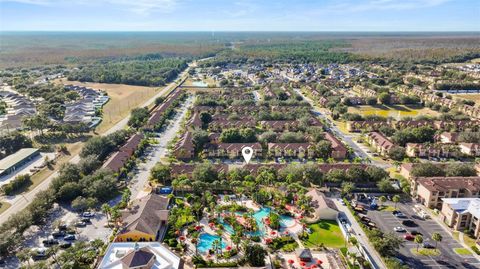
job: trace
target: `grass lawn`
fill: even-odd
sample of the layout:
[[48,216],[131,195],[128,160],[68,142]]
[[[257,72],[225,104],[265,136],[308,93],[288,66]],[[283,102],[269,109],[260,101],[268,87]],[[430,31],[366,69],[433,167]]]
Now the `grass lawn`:
[[472,255],[472,252],[469,250],[465,248],[454,248],[454,250],[457,254],[462,255]]
[[103,107],[103,121],[96,127],[96,132],[103,133],[109,129],[114,125],[129,115],[130,111],[134,108],[139,106],[158,93],[159,89],[154,87],[135,86],[120,84],[92,83],[83,83],[75,81],[68,81],[64,79],[61,79],[56,82],[67,84],[89,87],[106,91],[111,100]]
[[433,249],[419,248],[417,252],[417,248],[413,248],[410,250],[412,254],[416,255],[427,256],[438,256],[441,254],[440,250],[436,249]]
[[0,214],[1,214],[8,209],[11,205],[10,203],[6,202],[0,202]]
[[323,243],[327,247],[336,248],[340,248],[345,246],[345,241],[337,222],[333,220],[322,220],[318,222],[308,226],[312,233],[308,237],[308,238],[302,241],[305,247],[317,247]]
[[381,205],[383,206],[379,206],[379,211],[393,212],[396,209],[392,206],[386,205]]
[[361,106],[351,106],[347,109],[349,113],[355,113],[359,114],[363,116],[372,115],[376,115],[386,117],[392,117],[398,119],[405,117],[415,117],[421,115],[439,116],[439,113],[428,108],[417,106],[394,105],[390,106],[378,105],[373,106],[367,105],[363,105]]
[[466,234],[464,234],[464,240],[465,244],[469,246],[469,247],[476,246],[476,242],[475,238],[473,238],[469,236]]

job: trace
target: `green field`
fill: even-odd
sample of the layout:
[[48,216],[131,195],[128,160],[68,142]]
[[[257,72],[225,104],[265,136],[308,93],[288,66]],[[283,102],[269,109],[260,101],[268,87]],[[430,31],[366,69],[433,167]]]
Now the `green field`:
[[349,107],[348,110],[349,113],[355,113],[359,114],[363,116],[371,115],[375,115],[385,117],[390,117],[394,118],[398,120],[404,117],[414,117],[422,115],[423,116],[427,115],[432,116],[438,116],[439,113],[428,108],[423,107],[407,106],[403,105],[387,106],[383,106],[379,105],[375,106],[363,105],[365,106],[359,106]]
[[337,222],[333,220],[322,220],[314,224],[308,226],[312,233],[303,241],[304,247],[318,247],[323,243],[325,247],[340,248],[345,246],[345,241],[342,233],[339,227]]
[[469,250],[465,248],[455,248],[454,250],[457,254],[462,255],[472,255],[472,252]]

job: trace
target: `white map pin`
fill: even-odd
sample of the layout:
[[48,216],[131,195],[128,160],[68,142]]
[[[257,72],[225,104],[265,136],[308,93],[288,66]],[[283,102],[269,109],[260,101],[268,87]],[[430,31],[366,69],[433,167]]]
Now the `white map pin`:
[[250,147],[246,147],[242,148],[242,154],[244,158],[246,163],[248,164],[250,160],[253,155],[253,149]]

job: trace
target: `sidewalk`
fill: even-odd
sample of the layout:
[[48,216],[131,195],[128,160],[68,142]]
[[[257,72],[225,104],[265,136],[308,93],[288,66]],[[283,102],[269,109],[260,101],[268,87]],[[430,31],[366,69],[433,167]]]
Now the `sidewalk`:
[[364,247],[368,254],[373,260],[374,264],[371,265],[375,268],[387,268],[387,267],[378,253],[371,245],[366,235],[363,230],[359,225],[350,211],[346,206],[341,204],[337,199],[333,199],[339,211],[344,213],[348,219],[354,232],[357,239],[360,245]]

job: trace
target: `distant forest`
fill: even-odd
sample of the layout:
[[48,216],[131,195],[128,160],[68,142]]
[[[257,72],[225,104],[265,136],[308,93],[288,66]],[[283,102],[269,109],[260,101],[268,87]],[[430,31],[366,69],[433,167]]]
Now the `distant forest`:
[[146,55],[133,57],[114,58],[109,60],[104,59],[91,64],[80,66],[79,69],[72,71],[68,76],[68,80],[87,82],[112,83],[145,86],[162,86],[176,78],[179,73],[187,67],[187,60],[183,58],[165,58],[159,54],[150,54]]

